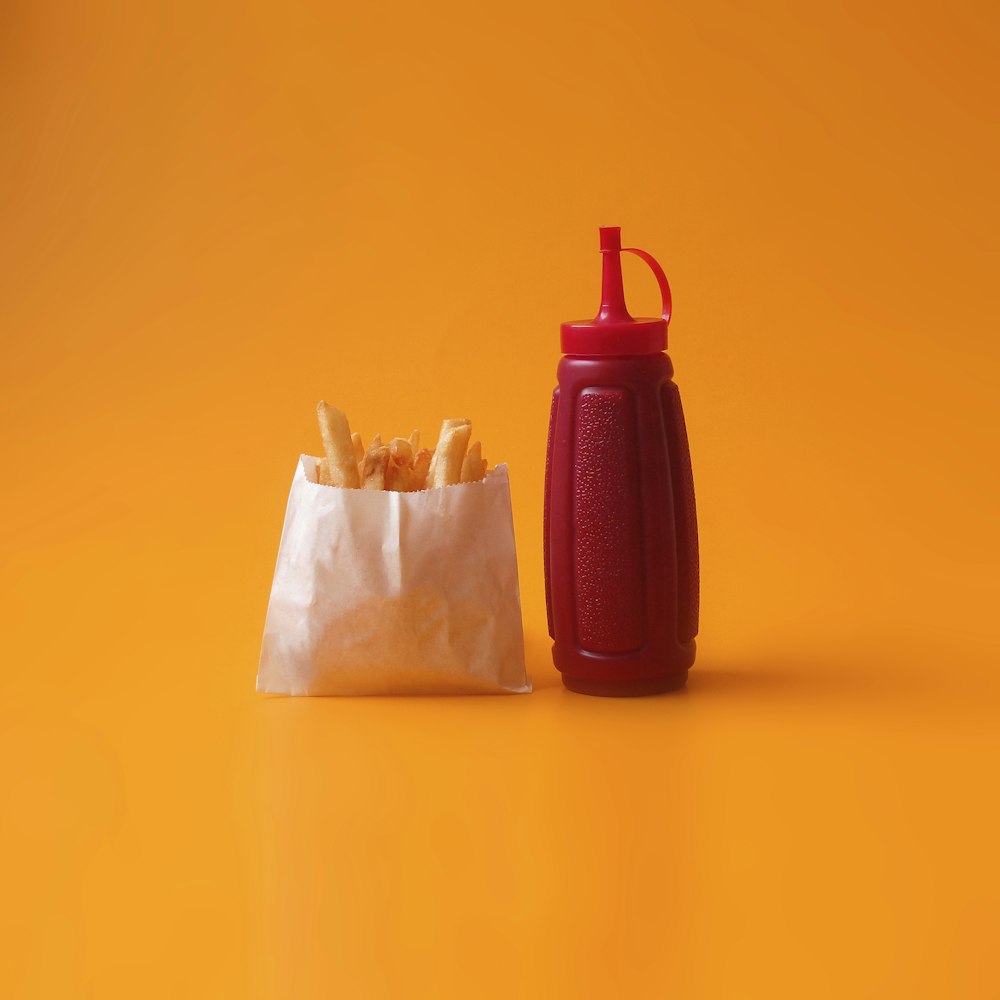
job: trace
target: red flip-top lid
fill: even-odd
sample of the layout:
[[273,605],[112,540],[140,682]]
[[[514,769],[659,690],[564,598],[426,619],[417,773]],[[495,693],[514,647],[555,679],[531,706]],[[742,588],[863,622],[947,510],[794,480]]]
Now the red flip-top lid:
[[[574,355],[636,355],[660,353],[667,348],[667,329],[671,314],[671,293],[665,274],[655,259],[643,250],[621,247],[620,227],[600,227],[600,251],[602,255],[602,299],[599,314],[591,320],[565,322],[561,326],[562,353]],[[631,252],[642,258],[651,268],[659,283],[663,307],[662,316],[657,318],[633,318],[628,312],[624,298],[620,252]]]

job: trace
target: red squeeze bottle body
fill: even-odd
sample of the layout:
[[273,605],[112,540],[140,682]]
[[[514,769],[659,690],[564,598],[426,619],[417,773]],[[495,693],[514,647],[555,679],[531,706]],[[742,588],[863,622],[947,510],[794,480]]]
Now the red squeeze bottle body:
[[670,288],[659,264],[647,252],[625,247],[649,263],[660,285],[664,313],[659,319],[632,318],[627,311],[622,285],[620,228],[600,228],[602,263],[602,304],[597,318],[561,324],[562,358],[552,402],[546,466],[544,532],[547,613],[554,660],[567,688],[584,694],[625,696],[653,694],[683,686],[695,657],[699,593],[697,528],[691,463],[681,402],[665,347],[671,308]]

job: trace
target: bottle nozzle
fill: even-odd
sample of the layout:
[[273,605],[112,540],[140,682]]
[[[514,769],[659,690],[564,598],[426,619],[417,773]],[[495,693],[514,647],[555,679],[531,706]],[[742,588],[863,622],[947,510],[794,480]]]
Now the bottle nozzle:
[[[622,247],[620,227],[600,227],[600,250],[602,258],[602,294],[600,312],[593,319],[564,323],[561,327],[563,352],[569,355],[590,356],[624,356],[654,354],[666,350],[667,328],[671,312],[671,299],[669,285],[661,267],[650,254],[636,248]],[[662,316],[654,318],[633,318],[628,311],[624,298],[621,258],[623,252],[635,254],[644,260],[653,271],[660,287],[663,307]]]
[[621,251],[621,246],[620,227],[599,227],[600,241],[600,250],[602,253],[608,251]]
[[620,227],[600,227],[600,251],[602,255],[602,300],[598,320],[615,321],[630,321],[631,317],[625,304],[621,266],[621,246]]

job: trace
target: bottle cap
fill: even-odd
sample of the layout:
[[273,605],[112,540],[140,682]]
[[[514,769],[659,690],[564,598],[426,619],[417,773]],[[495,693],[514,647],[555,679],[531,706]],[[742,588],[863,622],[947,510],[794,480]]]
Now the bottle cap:
[[[650,254],[643,250],[621,247],[620,227],[600,227],[600,250],[602,257],[602,300],[598,315],[590,320],[565,322],[561,326],[562,353],[573,355],[639,355],[660,353],[667,348],[667,332],[672,306],[670,288],[662,268]],[[634,318],[629,314],[624,297],[620,256],[622,252],[633,253],[644,260],[656,276],[661,292],[663,310],[660,318]]]

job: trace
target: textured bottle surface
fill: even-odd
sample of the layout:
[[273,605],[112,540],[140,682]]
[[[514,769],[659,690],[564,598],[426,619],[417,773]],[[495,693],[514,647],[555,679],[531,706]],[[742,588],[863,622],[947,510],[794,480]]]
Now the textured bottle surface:
[[641,597],[643,585],[642,547],[643,541],[641,501],[638,478],[631,474],[638,464],[638,452],[635,397],[629,388],[583,388],[576,397],[575,432],[573,443],[571,498],[575,528],[573,555],[576,638],[580,648],[592,653],[625,653],[639,650],[645,641],[645,608]]
[[632,357],[562,358],[552,405],[546,466],[545,519],[546,600],[555,662],[570,687],[574,683],[620,686],[622,693],[676,685],[693,662],[698,610],[698,554],[693,482],[682,408],[668,356],[658,354]]

